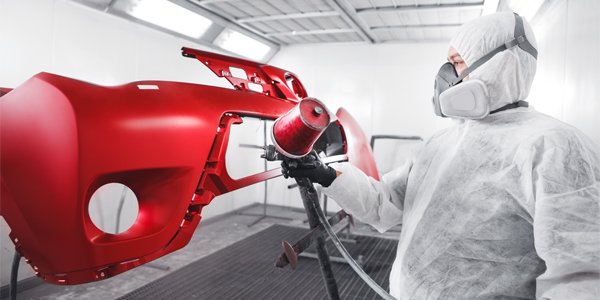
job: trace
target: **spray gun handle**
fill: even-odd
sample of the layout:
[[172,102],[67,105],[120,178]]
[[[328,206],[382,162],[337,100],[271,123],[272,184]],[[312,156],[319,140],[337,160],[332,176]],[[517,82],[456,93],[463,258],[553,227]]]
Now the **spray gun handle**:
[[282,154],[277,151],[274,145],[268,145],[265,149],[265,153],[260,156],[268,161],[286,161],[291,168],[294,169],[301,165],[304,167],[315,167],[315,162],[311,160],[307,160],[302,158],[297,159],[288,157]]

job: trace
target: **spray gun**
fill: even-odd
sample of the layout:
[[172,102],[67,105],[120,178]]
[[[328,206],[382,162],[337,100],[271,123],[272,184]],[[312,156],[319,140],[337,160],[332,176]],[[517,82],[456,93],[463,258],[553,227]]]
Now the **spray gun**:
[[265,150],[263,157],[269,161],[282,160],[286,160],[293,166],[301,163],[301,159],[311,152],[316,141],[327,128],[332,119],[325,105],[315,98],[305,98],[291,110],[277,119],[274,123],[271,132],[271,137],[273,144],[268,146]]
[[[267,146],[262,157],[269,161],[281,160],[286,162],[290,168],[306,167],[310,168],[316,166],[308,164],[322,163],[318,160],[305,159],[313,150],[314,144],[327,128],[331,120],[331,116],[323,103],[313,98],[305,98],[295,107],[287,113],[278,118],[274,123],[271,132],[272,145]],[[335,300],[340,298],[334,276],[332,271],[331,264],[325,245],[325,236],[319,232],[323,230],[327,233],[338,250],[358,275],[376,292],[384,299],[389,300],[395,299],[390,295],[362,270],[358,263],[353,259],[335,233],[330,223],[320,206],[316,191],[309,178],[296,178],[307,215],[312,234],[308,233],[308,239],[314,241],[321,271],[330,300]],[[282,253],[276,265],[284,261],[292,264],[292,269],[297,262],[297,255],[311,244],[300,240],[292,246],[284,240],[282,244]]]

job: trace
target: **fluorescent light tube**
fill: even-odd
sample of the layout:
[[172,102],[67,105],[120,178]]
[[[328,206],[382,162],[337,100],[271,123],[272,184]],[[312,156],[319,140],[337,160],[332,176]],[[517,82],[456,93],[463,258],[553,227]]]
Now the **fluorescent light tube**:
[[132,9],[127,13],[134,17],[181,34],[194,38],[200,38],[206,31],[212,23],[209,19],[169,1],[165,0],[140,0],[132,2]]
[[254,39],[238,32],[228,29],[224,29],[215,40],[214,44],[221,48],[240,55],[257,61],[262,60],[271,49],[270,46]]

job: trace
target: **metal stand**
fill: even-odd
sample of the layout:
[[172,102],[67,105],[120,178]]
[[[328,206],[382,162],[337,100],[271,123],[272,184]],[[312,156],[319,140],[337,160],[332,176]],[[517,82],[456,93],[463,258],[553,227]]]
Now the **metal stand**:
[[164,271],[168,271],[170,270],[170,266],[157,263],[151,262],[141,265],[150,268],[156,269]]
[[[326,216],[328,216],[330,215],[327,210],[327,205],[328,199],[327,195],[323,195],[323,211]],[[288,185],[288,189],[290,189],[298,187],[298,184]],[[317,195],[318,199],[321,199],[321,194],[319,190],[317,190]],[[304,218],[303,223],[307,223],[309,219],[305,219]]]
[[[340,241],[346,244],[356,244],[358,241],[352,238],[350,231],[351,224],[349,220],[344,226],[335,231],[337,235],[338,232],[345,231],[344,236],[346,238],[339,238]],[[329,257],[330,261],[338,263],[349,264],[349,262],[343,257],[331,255]],[[314,253],[305,251],[297,255],[300,257],[310,258],[312,259],[316,259],[319,257]],[[364,256],[360,254],[356,257],[356,261],[362,268],[364,265]],[[331,237],[326,237],[325,241],[329,241]],[[349,215],[348,218],[352,218]]]
[[[306,178],[296,178],[309,221],[311,232],[306,236],[292,246],[285,241],[282,244],[283,252],[278,259],[275,265],[278,267],[283,267],[287,261],[294,269],[297,262],[297,254],[301,253],[305,249],[307,245],[301,245],[307,238],[311,238],[315,245],[317,252],[317,256],[329,298],[335,300],[339,299],[339,295],[331,267],[331,261],[329,256],[325,247],[325,237],[321,234],[310,234],[315,230],[322,227],[330,238],[333,244],[350,266],[363,281],[385,300],[397,300],[380,286],[362,269],[361,264],[354,260],[342,243],[331,225],[340,221],[332,220],[331,224],[321,209],[318,196],[316,191],[310,180]],[[345,217],[341,214],[340,218]],[[346,213],[342,211],[338,213]]]
[[259,217],[253,221],[246,226],[251,227],[255,225],[261,221],[266,218],[272,218],[286,220],[294,220],[291,218],[278,216],[272,215],[267,214],[267,206],[266,199],[263,203],[263,214],[242,213],[239,215],[257,216]]
[[[341,241],[337,236],[334,231],[320,207],[318,201],[312,200],[314,201],[306,201],[305,204],[307,203],[311,205],[314,212],[315,212],[319,222],[323,227],[331,239],[334,245],[337,249],[348,262],[357,275],[385,300],[397,300],[392,296],[384,289],[380,286],[368,275],[350,255],[343,245]],[[316,194],[311,184],[312,192]],[[302,180],[304,180],[310,183],[307,178]]]
[[16,300],[17,298],[17,287],[18,283],[17,281],[18,277],[19,263],[20,265],[21,256],[19,252],[15,249],[11,271],[10,286],[9,295],[11,300]]
[[[264,180],[263,212],[262,214],[244,213],[237,213],[241,215],[255,216],[259,217],[247,225],[248,227],[252,227],[261,221],[266,218],[272,218],[292,221],[294,219],[292,218],[270,215],[267,212],[268,185],[268,184],[268,181]],[[240,147],[253,148],[262,149],[262,150],[266,149],[267,145],[267,121],[263,119],[263,146],[250,145],[246,144],[240,144]],[[264,172],[268,171],[267,161],[265,158],[264,163]]]
[[[357,240],[351,238],[350,229],[350,222],[339,230],[346,230],[345,238],[341,238],[340,240],[345,243],[351,243],[356,244]],[[318,254],[310,252],[302,252],[297,256],[308,258],[315,259],[319,258]],[[329,256],[329,260],[335,262],[340,263],[344,263],[348,264],[348,261],[342,257],[334,256]],[[327,195],[324,195],[323,200],[323,211],[326,216],[328,216],[327,207],[328,198]],[[357,262],[362,266],[364,258],[360,254],[357,258]],[[317,199],[317,203],[319,203],[321,193],[315,189]],[[298,184],[289,185],[287,189],[291,189],[296,187],[300,187],[300,184],[296,183]],[[309,222],[310,218],[303,220],[303,224]],[[327,237],[326,241],[329,239]],[[311,225],[311,229],[313,228]]]
[[[335,280],[331,266],[330,258],[325,247],[325,238],[322,234],[315,237],[315,247],[317,251],[317,256],[325,285],[330,300],[336,300],[340,299],[336,281]],[[318,227],[320,223],[316,208],[320,209],[319,198],[311,182],[305,178],[297,178],[296,180],[298,184],[305,209],[307,214],[309,225],[311,229]]]

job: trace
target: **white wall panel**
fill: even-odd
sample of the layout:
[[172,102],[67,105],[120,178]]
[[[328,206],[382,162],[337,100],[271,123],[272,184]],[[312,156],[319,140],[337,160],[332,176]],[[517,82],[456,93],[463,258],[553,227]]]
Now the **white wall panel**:
[[566,50],[565,77],[565,90],[564,120],[585,132],[589,136],[600,146],[600,122],[598,118],[600,111],[600,1],[592,0],[577,1],[571,0],[568,2],[567,21]]
[[[95,10],[65,1],[55,1],[53,33],[53,51],[51,72],[58,74],[104,85],[113,85],[125,83],[135,78],[135,58],[135,53],[127,50],[135,47],[137,33],[136,26],[129,26],[127,21],[99,13]],[[134,30],[123,30],[124,27],[133,27]]]
[[0,87],[14,87],[43,70],[49,70],[51,66],[53,39],[53,12],[54,1],[15,1],[3,0],[0,21]]
[[593,0],[559,0],[553,2],[533,27],[537,37],[539,50],[538,68],[529,99],[536,109],[555,117],[578,128],[591,138],[596,144],[600,146],[600,123],[597,118],[600,113],[600,95],[599,91],[600,75],[600,12],[600,2]]

